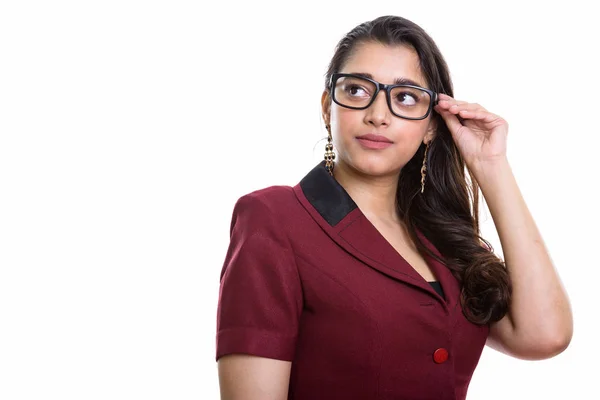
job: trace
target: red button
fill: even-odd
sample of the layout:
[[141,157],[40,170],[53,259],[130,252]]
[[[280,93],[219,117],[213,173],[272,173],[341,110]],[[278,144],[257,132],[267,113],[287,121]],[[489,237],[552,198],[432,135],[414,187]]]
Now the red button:
[[438,348],[433,354],[433,358],[436,363],[442,363],[448,360],[448,351],[444,348]]

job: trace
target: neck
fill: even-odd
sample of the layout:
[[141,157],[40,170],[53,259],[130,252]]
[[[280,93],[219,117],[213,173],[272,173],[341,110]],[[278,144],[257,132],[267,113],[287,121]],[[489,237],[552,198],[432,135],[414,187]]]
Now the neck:
[[365,174],[353,168],[341,161],[336,161],[334,171],[334,176],[340,185],[344,188],[360,209],[369,219],[374,218],[389,221],[399,222],[396,206],[396,196],[398,184],[399,173],[394,173],[387,175],[374,176]]

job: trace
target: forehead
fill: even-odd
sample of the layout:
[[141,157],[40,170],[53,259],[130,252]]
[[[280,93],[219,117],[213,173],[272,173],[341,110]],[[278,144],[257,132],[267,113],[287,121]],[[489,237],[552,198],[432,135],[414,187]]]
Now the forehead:
[[421,71],[419,64],[419,58],[415,50],[409,45],[398,45],[390,46],[375,42],[368,42],[357,45],[347,61],[339,72],[344,73],[368,73],[372,75],[374,79],[382,83],[391,84],[398,78],[407,78],[418,82],[420,86],[427,87],[426,80]]

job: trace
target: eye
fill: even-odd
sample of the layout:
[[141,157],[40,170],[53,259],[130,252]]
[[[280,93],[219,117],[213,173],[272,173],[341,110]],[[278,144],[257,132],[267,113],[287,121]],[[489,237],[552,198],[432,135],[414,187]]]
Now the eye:
[[368,97],[369,95],[367,89],[359,85],[355,84],[350,84],[345,87],[345,89],[346,93],[351,96],[358,97]]
[[419,97],[409,92],[400,92],[395,95],[394,99],[399,103],[404,106],[412,106],[416,105],[419,101]]

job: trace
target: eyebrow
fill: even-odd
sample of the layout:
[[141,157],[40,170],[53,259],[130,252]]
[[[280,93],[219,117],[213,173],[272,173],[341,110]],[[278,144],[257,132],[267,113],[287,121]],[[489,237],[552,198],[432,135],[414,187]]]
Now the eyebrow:
[[[418,86],[423,88],[427,88],[425,86],[415,81],[408,78],[400,77],[395,79],[394,84],[397,85],[411,85]],[[374,79],[371,73],[358,72],[351,72],[351,74],[359,76],[375,80]]]

